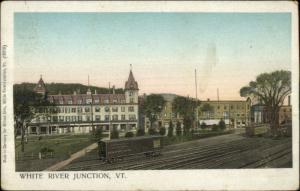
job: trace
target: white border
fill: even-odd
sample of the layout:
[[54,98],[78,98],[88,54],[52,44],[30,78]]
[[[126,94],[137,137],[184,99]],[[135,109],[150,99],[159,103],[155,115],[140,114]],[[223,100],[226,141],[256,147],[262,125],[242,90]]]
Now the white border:
[[[5,189],[30,190],[68,190],[72,189],[81,190],[136,190],[140,189],[145,190],[198,190],[202,189],[209,190],[263,190],[267,189],[276,190],[293,190],[298,188],[299,180],[299,81],[299,55],[298,16],[297,3],[280,1],[281,2],[272,2],[268,1],[264,2],[193,2],[189,1],[185,2],[165,2],[161,1],[157,2],[131,2],[127,1],[123,2],[116,1],[106,2],[97,2],[93,1],[89,2],[78,1],[70,2],[46,1],[40,2],[35,1],[13,2],[2,2],[1,11],[1,45],[8,44],[7,54],[8,58],[7,77],[7,95],[10,99],[7,100],[7,118],[8,132],[7,151],[10,151],[7,156],[7,163],[3,164],[1,160],[1,187]],[[292,85],[293,137],[293,168],[289,169],[262,169],[240,170],[180,170],[170,171],[166,170],[160,171],[126,171],[127,180],[107,180],[99,179],[81,180],[73,181],[60,179],[54,180],[20,180],[19,173],[15,173],[14,158],[13,115],[13,101],[12,97],[13,73],[13,49],[13,18],[14,12],[290,12],[292,16]],[[1,133],[1,146],[3,146],[3,137]],[[1,67],[1,79],[2,81],[3,71]],[[3,123],[1,119],[1,132]],[[47,171],[42,173],[47,176]],[[4,106],[1,104],[1,112]],[[70,172],[71,175],[75,172]]]

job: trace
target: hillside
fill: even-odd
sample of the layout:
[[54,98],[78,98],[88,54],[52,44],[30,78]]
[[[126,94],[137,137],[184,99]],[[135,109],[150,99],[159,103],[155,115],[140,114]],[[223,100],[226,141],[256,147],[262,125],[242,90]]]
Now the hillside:
[[[62,95],[63,94],[73,94],[74,91],[77,91],[81,93],[81,94],[85,94],[87,92],[88,86],[77,83],[46,83],[46,88],[48,92],[48,94],[58,94],[60,91]],[[15,88],[18,89],[23,88],[33,90],[36,85],[35,83],[22,83],[20,84],[14,84],[14,90]],[[96,90],[98,94],[104,94],[109,93],[109,88],[98,87],[94,86],[90,86],[90,88],[93,94],[95,93],[95,89]],[[121,88],[119,88],[114,90],[117,93],[122,93],[125,91]]]

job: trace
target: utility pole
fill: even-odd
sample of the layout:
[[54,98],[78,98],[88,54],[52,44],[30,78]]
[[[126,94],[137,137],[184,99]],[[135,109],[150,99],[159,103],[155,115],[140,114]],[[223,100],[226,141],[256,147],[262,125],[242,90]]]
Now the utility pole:
[[198,130],[198,120],[199,122],[198,117],[198,103],[197,88],[197,69],[195,69],[195,88],[196,102],[196,107],[195,111],[196,117],[196,127]]

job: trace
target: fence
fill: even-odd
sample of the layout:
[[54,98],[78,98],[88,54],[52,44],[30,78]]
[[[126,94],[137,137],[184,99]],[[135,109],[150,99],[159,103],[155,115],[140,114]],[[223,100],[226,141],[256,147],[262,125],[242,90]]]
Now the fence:
[[21,161],[32,160],[41,159],[39,160],[44,159],[53,158],[55,157],[55,153],[54,152],[50,152],[42,153],[41,152],[37,153],[33,153],[33,152],[30,154],[27,153],[25,154],[18,152],[16,154],[16,161]]

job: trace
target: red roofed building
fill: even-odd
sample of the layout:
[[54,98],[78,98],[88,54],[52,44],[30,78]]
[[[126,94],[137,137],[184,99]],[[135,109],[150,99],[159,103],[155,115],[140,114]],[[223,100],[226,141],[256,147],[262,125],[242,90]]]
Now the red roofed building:
[[[48,101],[55,105],[56,113],[46,117],[42,115],[36,118],[28,129],[28,133],[33,134],[50,134],[73,133],[88,133],[97,128],[102,128],[105,132],[113,129],[117,129],[122,132],[135,131],[138,126],[138,84],[135,80],[132,71],[130,71],[128,79],[125,83],[125,90],[124,94],[116,94],[113,86],[113,90],[111,94],[102,94],[92,93],[89,88],[85,94],[76,93],[76,91],[72,94],[65,95],[61,94],[47,96]],[[35,92],[45,95],[46,91],[46,87],[42,78],[42,76],[34,89]]]

